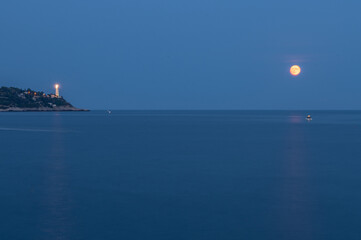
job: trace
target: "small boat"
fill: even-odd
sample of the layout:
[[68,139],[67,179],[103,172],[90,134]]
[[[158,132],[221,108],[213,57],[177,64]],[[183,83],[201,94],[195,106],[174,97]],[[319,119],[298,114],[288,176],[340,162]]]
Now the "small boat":
[[311,115],[307,115],[306,120],[311,121],[312,119]]
[[108,114],[109,114],[113,113],[109,110],[107,110]]

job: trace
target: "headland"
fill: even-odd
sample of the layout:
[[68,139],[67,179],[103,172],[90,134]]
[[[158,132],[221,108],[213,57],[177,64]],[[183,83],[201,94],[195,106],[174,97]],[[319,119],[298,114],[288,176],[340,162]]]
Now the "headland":
[[38,112],[59,111],[89,111],[84,109],[79,109],[75,107],[64,99],[63,97],[59,95],[57,90],[56,94],[47,94],[41,91],[35,91],[30,89],[26,89],[26,90],[14,87],[0,87],[0,112],[27,112],[34,111]]

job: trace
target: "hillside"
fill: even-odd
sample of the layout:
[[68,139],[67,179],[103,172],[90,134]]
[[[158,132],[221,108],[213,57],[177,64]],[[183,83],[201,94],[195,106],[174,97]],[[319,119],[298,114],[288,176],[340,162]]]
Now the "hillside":
[[30,89],[25,90],[23,89],[12,87],[0,87],[0,111],[83,111],[85,110],[75,108],[63,98],[60,95],[59,97],[53,94],[47,94],[43,92],[39,91],[35,91]]

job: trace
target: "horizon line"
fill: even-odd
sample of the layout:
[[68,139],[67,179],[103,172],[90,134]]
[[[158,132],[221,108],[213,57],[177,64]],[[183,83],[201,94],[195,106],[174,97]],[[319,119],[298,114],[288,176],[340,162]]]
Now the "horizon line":
[[361,111],[361,107],[360,109],[110,109],[112,108],[104,109],[95,109],[87,108],[91,111],[109,111],[107,110],[114,111]]

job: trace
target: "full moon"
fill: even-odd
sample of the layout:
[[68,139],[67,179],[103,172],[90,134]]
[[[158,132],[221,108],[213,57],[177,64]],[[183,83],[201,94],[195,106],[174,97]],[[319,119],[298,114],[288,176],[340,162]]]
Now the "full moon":
[[297,65],[293,65],[290,69],[290,71],[291,75],[296,76],[300,74],[301,70],[301,68]]

